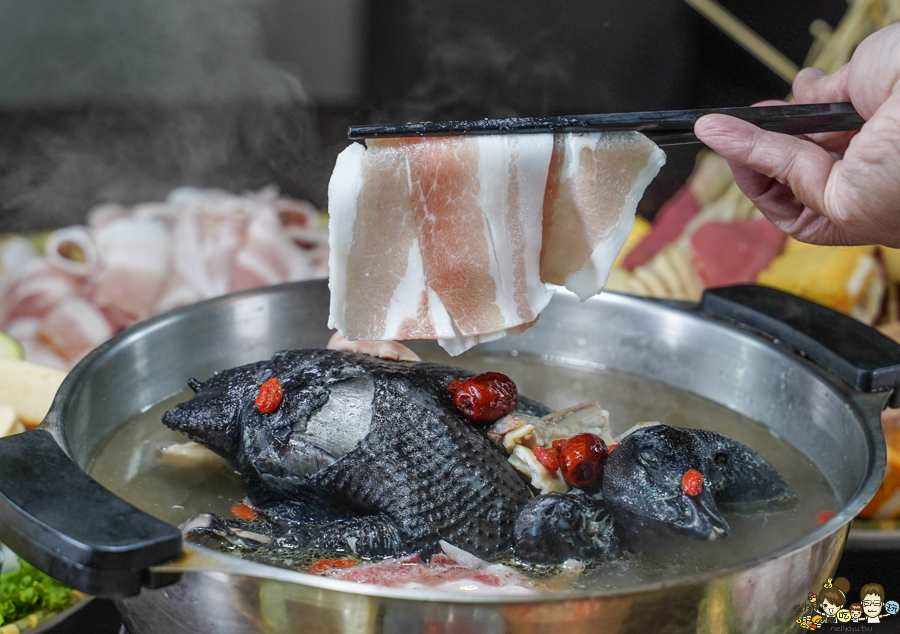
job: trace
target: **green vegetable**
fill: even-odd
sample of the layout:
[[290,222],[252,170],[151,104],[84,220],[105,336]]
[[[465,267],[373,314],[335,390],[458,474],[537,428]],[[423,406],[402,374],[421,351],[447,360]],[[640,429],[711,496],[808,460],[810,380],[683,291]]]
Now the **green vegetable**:
[[20,343],[10,335],[4,331],[0,330],[0,358],[16,359],[19,360],[24,359],[24,352]]
[[20,559],[21,566],[19,570],[0,576],[0,625],[13,622],[39,610],[50,611],[58,611],[68,606],[70,599],[70,588],[46,575]]

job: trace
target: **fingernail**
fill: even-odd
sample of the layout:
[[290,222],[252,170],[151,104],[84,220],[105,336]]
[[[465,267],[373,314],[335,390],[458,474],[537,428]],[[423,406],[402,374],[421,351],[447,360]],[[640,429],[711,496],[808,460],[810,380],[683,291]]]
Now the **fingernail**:
[[805,80],[812,80],[817,79],[824,76],[828,74],[825,70],[815,67],[807,67],[800,70],[797,75],[797,79],[801,78]]

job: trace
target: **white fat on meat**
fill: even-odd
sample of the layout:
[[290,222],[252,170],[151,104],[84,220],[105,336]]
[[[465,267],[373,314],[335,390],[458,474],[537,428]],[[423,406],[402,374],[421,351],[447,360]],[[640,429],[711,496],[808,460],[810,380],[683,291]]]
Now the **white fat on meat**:
[[155,308],[155,313],[159,314],[200,301],[206,297],[201,291],[196,289],[191,285],[177,272],[173,271],[167,281],[166,287],[157,301]]
[[633,225],[637,202],[666,159],[662,150],[639,133],[499,135],[370,141],[367,148],[355,143],[339,155],[329,184],[331,305],[329,324],[349,340],[434,339],[452,355],[509,333],[518,334],[533,325],[553,294],[548,284],[564,285],[584,299],[600,291]]
[[591,433],[601,438],[608,446],[614,443],[610,428],[608,412],[595,400],[586,402],[552,413],[540,418],[520,413],[508,414],[491,425],[486,431],[487,438],[510,454],[508,460],[515,469],[530,479],[530,483],[543,494],[551,492],[568,492],[570,488],[563,478],[559,470],[550,471],[539,462],[533,453],[536,446],[550,448],[554,440],[563,440],[582,433]]
[[331,325],[349,339],[379,340],[433,338],[454,355],[478,343],[502,337],[506,331],[534,321],[552,296],[539,276],[543,195],[552,147],[552,134],[467,137],[373,143],[368,149],[354,144],[339,155],[329,186]]
[[93,240],[102,256],[99,271],[92,283],[90,298],[96,306],[110,315],[123,327],[153,315],[155,305],[166,284],[169,267],[169,245],[167,228],[163,222],[150,218],[118,218],[96,229],[93,234]]
[[636,132],[564,134],[556,136],[545,201],[543,247],[541,255],[541,277],[544,282],[565,286],[583,300],[599,292],[605,284],[613,264],[633,227],[637,206],[646,188],[665,163],[665,153],[645,136]]
[[533,450],[521,445],[516,445],[508,459],[509,463],[518,471],[530,478],[530,484],[542,494],[553,492],[566,493],[571,489],[563,478],[559,469],[552,471],[542,465],[535,456]]
[[250,216],[247,221],[242,244],[232,258],[231,289],[242,290],[275,284],[287,279],[307,279],[313,277],[313,267],[308,258],[297,249],[289,237],[284,234],[284,228],[277,214],[268,214],[258,213]]
[[203,297],[211,297],[227,293],[230,289],[229,278],[232,260],[241,243],[246,223],[246,216],[208,205],[188,204],[193,199],[189,198],[184,203],[189,212],[171,222],[175,272],[195,291]]
[[4,323],[24,317],[43,317],[59,302],[77,294],[77,284],[73,276],[52,266],[42,257],[29,260],[9,275],[3,287],[3,302],[0,308],[0,318]]
[[511,413],[499,419],[486,430],[487,437],[496,445],[505,449],[507,453],[511,453],[517,444],[533,450],[534,446],[551,447],[553,441],[567,439],[580,433],[591,433],[599,437],[608,445],[616,443],[610,429],[609,412],[602,408],[597,400],[593,400],[551,413],[541,418],[519,413]]
[[72,296],[58,303],[42,320],[37,330],[36,340],[67,360],[77,359],[110,338],[114,332],[113,327],[103,313],[92,303],[82,297]]
[[[200,300],[255,286],[326,276],[327,272],[327,238],[325,229],[318,226],[318,212],[310,204],[281,197],[273,187],[238,196],[224,191],[183,188],[173,191],[165,202],[145,203],[131,208],[115,205],[100,206],[88,213],[88,225],[57,229],[47,237],[43,256],[23,237],[12,238],[0,245],[0,328],[15,330],[29,360],[69,369],[78,360],[86,341],[100,342],[100,334],[117,331],[147,317]],[[51,327],[67,327],[76,324],[71,333],[51,333]],[[74,297],[93,303],[97,310],[91,311]]]
[[330,350],[344,351],[360,353],[388,360],[393,360],[413,362],[420,362],[421,358],[408,347],[396,341],[371,341],[363,340],[349,341],[336,331],[329,340],[326,348]]

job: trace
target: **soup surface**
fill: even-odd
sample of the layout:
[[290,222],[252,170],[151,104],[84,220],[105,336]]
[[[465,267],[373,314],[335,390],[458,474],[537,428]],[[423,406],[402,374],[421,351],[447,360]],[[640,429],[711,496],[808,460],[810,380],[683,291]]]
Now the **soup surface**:
[[[610,370],[552,362],[533,356],[475,351],[453,359],[452,364],[477,372],[496,371],[509,375],[518,385],[519,391],[558,410],[594,398],[609,412],[613,433],[618,435],[639,421],[657,421],[676,426],[713,430],[726,434],[756,450],[774,466],[797,496],[797,502],[788,508],[721,509],[732,529],[730,537],[710,542],[675,536],[649,535],[640,553],[625,554],[621,559],[590,568],[576,581],[577,586],[598,589],[626,587],[738,564],[789,545],[817,527],[816,515],[823,511],[838,511],[838,503],[829,484],[810,460],[764,426],[706,399],[642,377]],[[229,517],[231,507],[245,497],[241,479],[221,458],[176,462],[161,459],[161,447],[186,441],[184,435],[170,430],[161,423],[162,413],[193,395],[188,390],[157,404],[120,427],[99,450],[89,469],[93,477],[134,505],[163,520],[177,524],[202,511]],[[447,362],[445,357],[425,360]]]

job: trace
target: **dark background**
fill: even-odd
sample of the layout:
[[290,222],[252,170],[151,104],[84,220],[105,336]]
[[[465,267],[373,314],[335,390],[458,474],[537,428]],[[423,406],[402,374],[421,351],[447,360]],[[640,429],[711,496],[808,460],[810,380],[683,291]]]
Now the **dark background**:
[[[327,182],[336,153],[345,147],[348,124],[511,116],[529,116],[746,105],[762,99],[785,97],[790,87],[679,0],[520,0],[514,3],[467,0],[307,0],[130,0],[84,0],[78,3],[0,1],[0,231],[51,228],[82,221],[89,208],[103,202],[134,203],[162,198],[175,186],[190,185],[239,191],[275,183],[286,193],[325,206]],[[818,17],[835,26],[846,8],[846,0],[724,0],[723,4],[800,65],[812,42],[808,25]],[[649,190],[639,211],[650,217],[689,173],[698,146],[669,148],[669,163]]]

